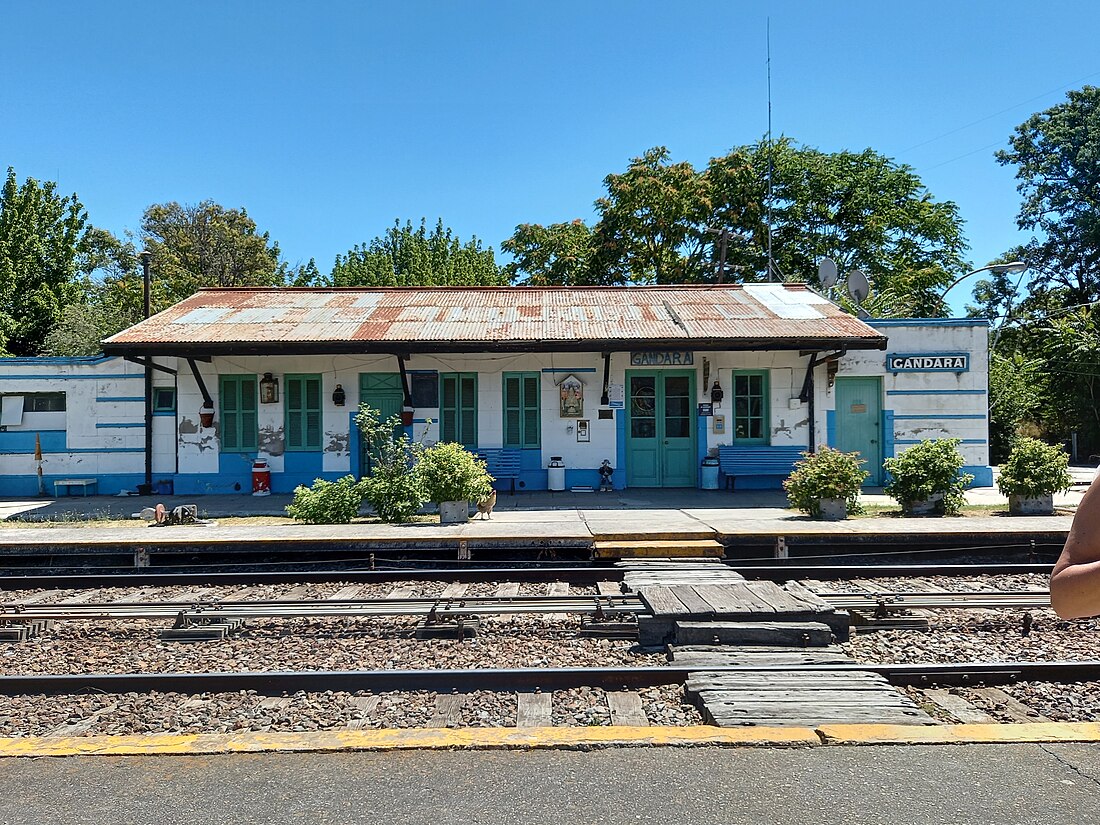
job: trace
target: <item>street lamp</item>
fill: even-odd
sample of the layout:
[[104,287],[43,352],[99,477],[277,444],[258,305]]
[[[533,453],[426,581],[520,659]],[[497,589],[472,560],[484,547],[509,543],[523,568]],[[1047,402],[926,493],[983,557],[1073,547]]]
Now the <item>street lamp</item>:
[[972,271],[960,277],[950,284],[941,294],[941,300],[954,287],[971,276],[988,271],[994,274],[1011,274],[1023,272],[1027,267],[1026,262],[1016,261],[1005,263],[991,264]]

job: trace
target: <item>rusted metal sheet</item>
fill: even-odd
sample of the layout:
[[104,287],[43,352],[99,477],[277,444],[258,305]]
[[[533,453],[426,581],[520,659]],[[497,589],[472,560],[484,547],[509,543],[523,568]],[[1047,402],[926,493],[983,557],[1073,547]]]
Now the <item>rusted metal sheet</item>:
[[765,347],[772,343],[844,341],[845,345],[880,349],[885,340],[878,332],[802,285],[792,283],[669,287],[566,288],[286,289],[207,289],[104,341],[107,352],[153,351],[167,347],[199,348],[205,344],[372,344],[448,343],[469,347],[480,342],[543,345],[549,342],[591,343],[597,350],[602,342],[633,343],[692,341],[723,343],[751,342]]

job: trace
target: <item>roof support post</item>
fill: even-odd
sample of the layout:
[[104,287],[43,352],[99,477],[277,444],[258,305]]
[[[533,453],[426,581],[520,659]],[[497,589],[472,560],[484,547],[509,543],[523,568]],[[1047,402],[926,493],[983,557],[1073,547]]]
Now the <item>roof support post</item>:
[[213,401],[210,395],[200,372],[197,367],[196,360],[188,357],[187,362],[195,379],[203,399],[204,406],[213,409]]
[[809,438],[809,452],[816,452],[816,434],[815,417],[816,413],[814,371],[816,367],[828,362],[838,360],[846,354],[846,349],[841,350],[825,355],[818,353],[809,353],[810,358],[799,398],[802,402],[808,404]]
[[409,409],[413,406],[412,401],[408,376],[406,368],[406,362],[409,356],[400,352],[397,356],[401,382],[403,395],[403,405]]
[[602,353],[604,365],[604,372],[601,397],[600,402],[602,406],[609,406],[609,380],[611,353],[609,352]]

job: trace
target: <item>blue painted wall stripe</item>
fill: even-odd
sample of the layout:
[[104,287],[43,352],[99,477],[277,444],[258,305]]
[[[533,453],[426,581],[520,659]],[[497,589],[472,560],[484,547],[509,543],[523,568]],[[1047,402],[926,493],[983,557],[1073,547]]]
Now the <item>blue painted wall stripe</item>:
[[[897,417],[894,410],[884,409],[882,413],[883,419],[883,459],[890,457],[894,457],[896,448],[895,430],[894,423]],[[884,472],[879,468],[880,472],[875,475],[884,476]],[[880,477],[880,481],[884,480]]]
[[119,356],[108,356],[100,354],[93,356],[60,356],[52,357],[48,356],[18,357],[4,358],[2,364],[7,365],[40,365],[44,366],[57,365],[93,365],[113,360]]
[[990,322],[986,319],[873,319],[865,322],[874,327],[894,326],[898,327],[905,326],[989,326]]
[[103,428],[144,428],[144,422],[96,422],[96,429]]
[[545,368],[540,371],[543,373],[595,373],[597,368]]
[[116,373],[108,374],[76,375],[57,373],[53,374],[0,374],[0,379],[7,380],[95,380],[118,379],[141,379],[145,377],[140,373]]
[[826,410],[826,445],[835,449],[837,443],[836,432],[836,415],[835,410]]
[[983,414],[942,414],[931,413],[927,414],[907,414],[894,416],[894,420],[936,420],[941,419],[960,420],[964,419],[985,420],[986,416]]
[[947,389],[927,389],[925,390],[887,390],[885,395],[985,395],[987,390],[969,390]]
[[[905,445],[914,445],[923,443],[924,440],[933,440],[931,439],[896,439],[894,444]],[[962,444],[983,445],[987,443],[986,439],[960,439]]]
[[97,402],[145,402],[144,396],[132,396],[130,397],[98,397],[94,400]]

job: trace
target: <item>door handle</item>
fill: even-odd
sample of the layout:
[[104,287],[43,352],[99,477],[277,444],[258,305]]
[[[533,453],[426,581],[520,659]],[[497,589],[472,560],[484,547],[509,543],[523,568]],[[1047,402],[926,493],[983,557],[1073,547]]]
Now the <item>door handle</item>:
[[664,445],[668,445],[669,443],[669,441],[667,439],[663,441]]

